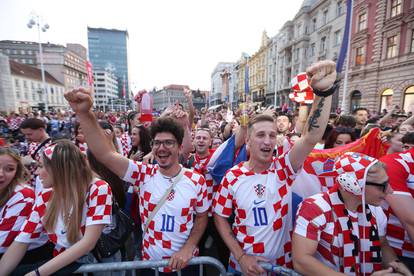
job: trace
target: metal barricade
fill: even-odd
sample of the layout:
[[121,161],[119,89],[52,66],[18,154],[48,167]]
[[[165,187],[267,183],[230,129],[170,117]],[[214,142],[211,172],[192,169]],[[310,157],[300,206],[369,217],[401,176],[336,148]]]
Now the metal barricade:
[[[169,260],[162,260],[158,261],[137,261],[121,262],[105,263],[87,264],[83,265],[76,270],[75,273],[83,273],[85,276],[88,273],[98,272],[119,271],[132,271],[132,275],[135,276],[135,270],[137,269],[156,268],[169,266],[168,265]],[[227,274],[226,270],[221,262],[214,258],[210,257],[194,257],[189,261],[188,265],[199,265],[200,276],[203,276],[203,266],[207,265],[215,267],[219,272],[221,276],[226,276]],[[157,276],[159,275],[157,268],[154,273]],[[182,272],[178,271],[177,274],[180,276]]]
[[271,263],[260,262],[260,266],[264,269],[269,272],[275,273],[276,275],[287,276],[299,276],[302,275],[298,273],[291,269],[286,268],[281,266],[271,264]]

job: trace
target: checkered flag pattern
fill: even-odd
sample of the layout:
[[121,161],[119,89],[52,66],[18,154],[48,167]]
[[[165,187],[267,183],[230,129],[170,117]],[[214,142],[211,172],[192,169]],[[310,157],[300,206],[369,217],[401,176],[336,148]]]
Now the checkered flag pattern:
[[309,104],[313,103],[314,97],[313,89],[310,85],[309,80],[307,74],[304,72],[299,74],[292,78],[291,83],[292,88],[291,86],[292,91],[289,95],[290,100],[291,100],[298,103],[305,104]]
[[[47,231],[42,224],[46,213],[48,202],[50,201],[52,194],[52,189],[43,189],[36,198],[36,201],[33,209],[29,217],[24,223],[19,234],[15,240],[24,243],[30,243],[35,242],[41,237],[42,233],[46,233],[50,241],[55,245],[54,250],[54,254],[55,256],[72,246],[67,239],[67,228],[63,221],[62,215],[59,215],[57,221],[54,231]],[[112,202],[112,193],[109,184],[102,180],[94,179],[89,188],[88,196],[86,202],[84,205],[83,216],[80,230],[83,235],[87,226],[100,224],[107,225],[111,224]]]
[[48,146],[43,150],[45,151],[43,151],[45,156],[50,160],[52,159],[52,156],[55,148],[57,144],[52,144]]

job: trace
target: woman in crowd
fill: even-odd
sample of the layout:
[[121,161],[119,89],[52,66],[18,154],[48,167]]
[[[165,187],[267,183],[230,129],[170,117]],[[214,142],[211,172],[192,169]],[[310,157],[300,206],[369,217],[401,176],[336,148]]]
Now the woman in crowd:
[[[25,169],[20,160],[20,156],[14,151],[8,148],[0,148],[0,236],[0,258],[4,254],[19,232],[20,228],[30,215],[35,200],[35,196],[33,188],[23,184],[24,180]],[[26,264],[36,262],[41,260],[41,256],[50,257],[52,252],[50,244],[46,243],[47,239],[43,238],[32,244],[20,263]]]
[[83,154],[86,154],[87,148],[86,140],[85,139],[81,128],[79,123],[76,123],[74,129],[74,139],[75,144]]
[[352,142],[356,140],[356,137],[354,131],[350,128],[338,127],[333,129],[329,135],[326,140],[324,149],[334,148],[342,146]]
[[112,194],[110,186],[105,181],[94,178],[84,156],[74,144],[66,140],[61,140],[46,148],[43,153],[43,158],[38,169],[38,173],[43,183],[43,189],[37,198],[30,217],[26,220],[17,236],[0,261],[0,274],[7,275],[12,272],[19,263],[29,246],[36,241],[40,234],[44,232],[48,235],[49,239],[54,245],[54,257],[46,262],[36,263],[26,266],[20,266],[15,273],[19,275],[30,272],[28,275],[51,275],[69,265],[69,270],[61,273],[69,274],[83,263],[96,262],[91,252],[94,248],[105,226],[111,223],[112,201]]
[[151,152],[151,144],[150,146],[151,138],[148,129],[147,129],[141,124],[142,125],[137,125],[133,127],[132,126],[131,135],[131,145],[132,145],[131,149],[128,154],[128,158],[137,161],[142,161],[144,156]]

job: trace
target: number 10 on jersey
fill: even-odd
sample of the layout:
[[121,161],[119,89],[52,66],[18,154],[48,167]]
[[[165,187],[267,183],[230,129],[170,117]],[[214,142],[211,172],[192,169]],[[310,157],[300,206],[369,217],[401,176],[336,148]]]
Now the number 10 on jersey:
[[164,232],[173,232],[174,230],[174,216],[166,215],[167,214],[162,214],[162,226],[161,231]]

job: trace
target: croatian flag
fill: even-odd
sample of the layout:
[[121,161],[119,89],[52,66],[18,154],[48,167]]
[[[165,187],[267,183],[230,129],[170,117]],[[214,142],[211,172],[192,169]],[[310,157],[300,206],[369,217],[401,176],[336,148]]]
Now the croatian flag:
[[352,11],[352,0],[347,0],[346,5],[347,5],[346,20],[344,32],[340,51],[336,66],[336,72],[341,73],[343,66],[347,53],[348,46],[348,42],[350,38],[351,27],[352,21],[351,15]]

